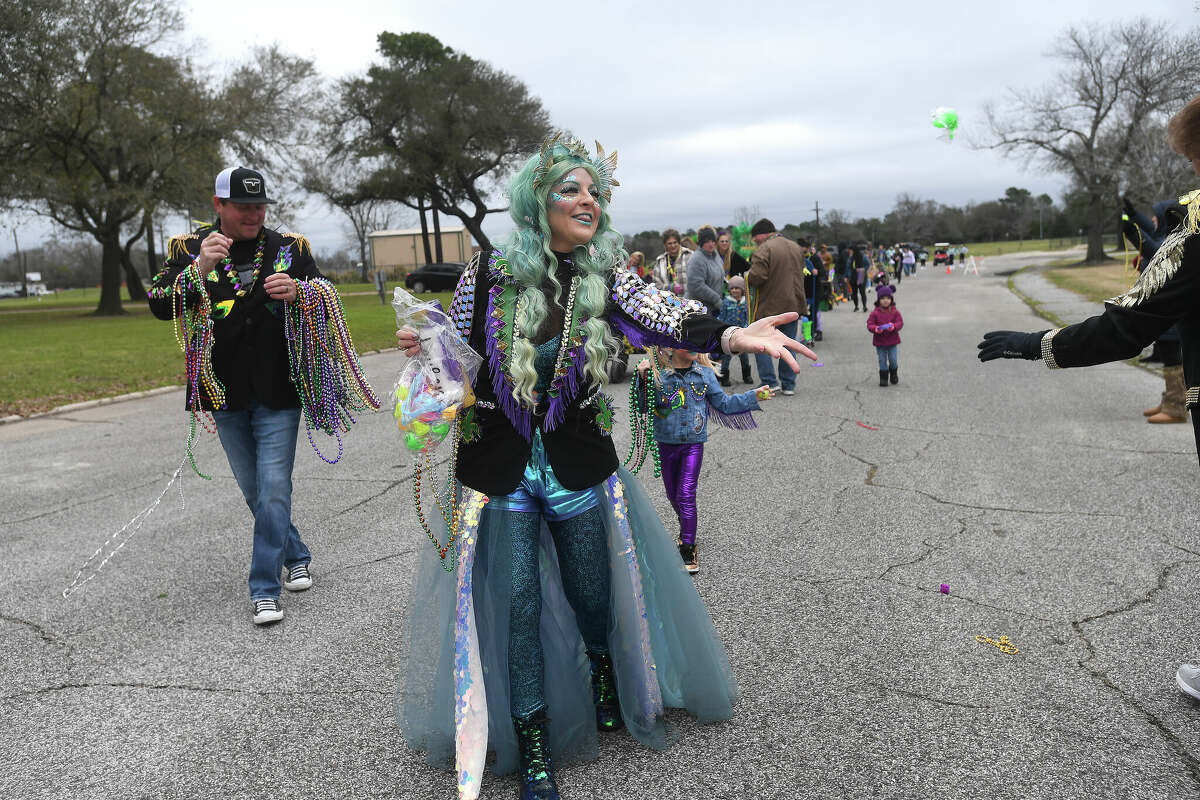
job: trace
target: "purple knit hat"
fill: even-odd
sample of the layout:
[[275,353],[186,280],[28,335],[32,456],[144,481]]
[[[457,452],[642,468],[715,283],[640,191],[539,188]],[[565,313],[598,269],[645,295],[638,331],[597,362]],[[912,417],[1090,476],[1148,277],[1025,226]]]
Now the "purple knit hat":
[[877,299],[884,297],[893,297],[895,290],[891,285],[882,285],[876,289]]

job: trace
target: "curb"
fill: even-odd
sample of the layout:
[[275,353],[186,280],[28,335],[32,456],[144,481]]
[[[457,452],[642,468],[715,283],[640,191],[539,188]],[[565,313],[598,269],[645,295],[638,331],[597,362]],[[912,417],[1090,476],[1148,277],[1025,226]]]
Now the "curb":
[[[1018,275],[1029,270],[1037,270],[1045,267],[1047,265],[1028,265],[1017,270],[1009,276],[1006,282],[1008,290],[1025,303],[1033,313],[1060,328],[1070,324],[1053,313],[1043,309],[1040,302],[1029,296],[1016,287],[1015,280]],[[1141,363],[1136,355],[1134,358],[1126,360],[1123,363],[1162,377],[1163,373],[1162,369]]]
[[92,400],[79,402],[56,407],[48,411],[35,413],[27,416],[11,415],[0,418],[0,424],[8,424],[45,417],[136,399],[154,396],[184,389],[184,385],[169,385],[152,389]]
[[[11,415],[0,417],[0,425],[11,424],[110,404],[149,397],[184,389],[184,385],[170,385],[152,389],[123,394],[115,396],[85,401],[59,406],[47,411],[34,413],[27,416]],[[399,351],[398,346],[376,350],[372,350],[360,353],[360,357]]]

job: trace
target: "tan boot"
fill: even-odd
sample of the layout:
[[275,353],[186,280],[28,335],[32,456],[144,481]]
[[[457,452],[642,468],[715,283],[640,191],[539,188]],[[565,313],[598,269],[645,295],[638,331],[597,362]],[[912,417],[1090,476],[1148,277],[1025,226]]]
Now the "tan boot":
[[1147,422],[1153,424],[1163,424],[1182,423],[1187,421],[1186,417],[1176,417],[1166,413],[1167,412],[1160,412],[1147,418]]
[[1162,411],[1162,405],[1160,401],[1160,404],[1152,408],[1147,409],[1142,412],[1145,417],[1149,417],[1158,414]]
[[1163,372],[1165,384],[1161,413],[1171,418],[1171,422],[1183,422],[1187,420],[1186,397],[1186,391],[1182,365],[1165,367]]

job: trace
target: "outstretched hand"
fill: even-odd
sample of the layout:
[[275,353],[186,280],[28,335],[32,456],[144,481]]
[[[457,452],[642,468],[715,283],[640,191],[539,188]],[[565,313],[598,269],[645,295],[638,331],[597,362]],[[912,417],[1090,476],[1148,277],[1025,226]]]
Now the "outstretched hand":
[[794,372],[800,372],[798,363],[789,351],[793,351],[813,361],[817,360],[816,354],[802,344],[778,331],[777,326],[795,321],[800,317],[796,311],[760,318],[748,327],[736,331],[730,339],[729,348],[732,353],[761,353],[768,354],[773,358],[783,359]]
[[1041,358],[1041,341],[1047,331],[1029,333],[1001,330],[985,333],[983,339],[978,345],[980,361],[985,362],[1000,358],[1036,360]]

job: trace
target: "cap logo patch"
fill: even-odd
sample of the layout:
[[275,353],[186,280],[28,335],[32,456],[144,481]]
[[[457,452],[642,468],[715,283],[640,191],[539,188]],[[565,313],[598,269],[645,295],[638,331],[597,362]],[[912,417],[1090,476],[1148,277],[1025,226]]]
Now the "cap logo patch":
[[253,194],[257,194],[261,192],[261,180],[257,178],[243,178],[242,181],[243,187],[247,193]]

